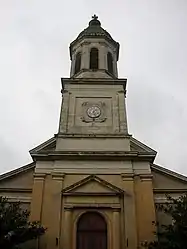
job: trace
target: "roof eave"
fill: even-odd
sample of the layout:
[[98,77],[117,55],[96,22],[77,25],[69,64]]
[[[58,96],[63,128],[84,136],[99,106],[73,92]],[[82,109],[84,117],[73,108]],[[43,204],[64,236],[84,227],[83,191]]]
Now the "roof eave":
[[85,151],[86,152],[78,151],[72,151],[68,152],[64,151],[54,151],[56,152],[35,153],[31,154],[32,157],[34,161],[53,160],[105,160],[103,161],[110,160],[115,160],[113,161],[122,160],[126,160],[143,161],[147,161],[153,164],[156,154],[151,153],[131,152],[133,151],[121,152],[115,152],[111,151],[105,152],[99,153],[101,152]]
[[156,171],[159,172],[163,173],[164,174],[178,179],[184,182],[187,182],[187,177],[174,171],[168,169],[156,164],[151,164],[151,168]]

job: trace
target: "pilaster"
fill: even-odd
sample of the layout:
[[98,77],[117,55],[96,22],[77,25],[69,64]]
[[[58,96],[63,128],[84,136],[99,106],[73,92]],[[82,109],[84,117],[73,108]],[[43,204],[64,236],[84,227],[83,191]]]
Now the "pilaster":
[[124,205],[125,223],[125,247],[132,249],[138,248],[137,247],[137,227],[135,203],[134,181],[134,178],[133,173],[126,173],[128,174],[123,174],[121,175],[123,182],[123,187],[128,194],[127,196],[124,196]]
[[128,134],[127,121],[126,109],[125,98],[126,90],[122,91],[118,91],[118,98],[119,104],[118,102],[119,110],[119,117],[120,121],[119,119],[120,125],[119,123],[120,131],[121,132],[125,132],[123,133]]
[[67,91],[65,91],[61,94],[63,94],[62,99],[61,112],[59,126],[59,132],[61,133],[65,133],[67,132],[68,120],[68,113],[69,105],[70,93]]
[[73,231],[72,226],[73,228],[72,223],[72,210],[67,208],[64,211],[64,221],[62,225],[63,227],[63,232],[62,237],[63,247],[61,248],[66,249],[72,249],[72,237]]
[[71,66],[70,72],[70,76],[71,78],[74,74],[75,62],[75,60],[76,54],[75,53],[72,55]]
[[[40,173],[35,173],[34,175],[34,179],[32,195],[31,207],[30,220],[33,221],[41,221],[42,217],[42,213],[43,197],[45,181],[46,174]],[[36,249],[39,248],[39,244],[41,240],[38,239],[36,242]]]
[[34,174],[34,181],[32,194],[31,209],[30,219],[40,221],[41,219],[42,205],[43,199],[43,195],[44,185],[46,174],[38,173],[36,174]]
[[153,192],[152,179],[152,175],[150,174],[143,174],[145,175],[140,175],[136,176],[135,183],[136,203],[137,220],[138,234],[139,246],[142,242],[147,241],[152,241],[154,238],[154,234],[155,228],[153,224],[153,221],[155,221],[155,214],[154,199]]
[[63,188],[63,186],[65,174],[64,174],[60,172],[52,172],[51,191],[51,202],[50,202],[48,207],[51,211],[52,217],[50,224],[51,229],[52,228],[49,232],[48,240],[47,249],[54,248],[58,249],[60,248],[61,240],[61,233],[62,207],[62,194],[61,192]]
[[99,57],[99,68],[102,69],[107,69],[107,65],[106,54],[107,53],[105,43],[104,44],[101,42],[100,42]]
[[89,43],[83,43],[82,47],[82,51],[81,64],[81,69],[89,69]]
[[116,249],[120,249],[120,217],[119,210],[115,209],[117,210],[114,209],[113,214],[113,248]]

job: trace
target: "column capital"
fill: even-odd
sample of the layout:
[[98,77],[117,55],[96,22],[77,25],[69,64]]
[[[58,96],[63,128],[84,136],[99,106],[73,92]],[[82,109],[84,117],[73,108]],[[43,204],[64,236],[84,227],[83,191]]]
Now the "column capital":
[[51,175],[53,180],[58,180],[63,181],[65,177],[65,173],[59,172],[52,172]]
[[64,210],[65,212],[72,211],[72,209],[75,207],[71,204],[68,204],[64,205]]
[[46,174],[44,173],[34,173],[33,175],[35,180],[44,180],[46,176]]
[[62,237],[63,235],[62,239],[63,243],[63,248],[67,248],[68,249],[72,248],[72,234],[73,230],[71,229],[73,229],[72,222],[72,213],[71,211],[73,210],[65,209],[64,210],[64,227]]
[[132,181],[134,177],[134,174],[132,173],[122,173],[121,176],[123,181]]
[[153,175],[151,174],[140,174],[139,176],[141,181],[152,181],[153,177]]
[[112,207],[112,211],[114,215],[116,213],[119,214],[120,212],[120,208],[114,207]]
[[118,249],[120,248],[120,220],[119,211],[114,210],[113,213],[113,220],[112,218],[113,224],[113,233],[112,237],[113,243],[113,248]]

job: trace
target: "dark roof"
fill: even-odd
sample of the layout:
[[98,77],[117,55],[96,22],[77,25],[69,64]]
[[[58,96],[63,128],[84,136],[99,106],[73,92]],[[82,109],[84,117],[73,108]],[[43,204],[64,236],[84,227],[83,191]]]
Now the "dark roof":
[[107,31],[101,27],[101,24],[96,15],[94,15],[89,23],[89,26],[81,32],[78,36],[70,45],[70,57],[71,55],[71,47],[77,42],[83,39],[84,38],[104,38],[110,42],[119,50],[119,43],[115,41]]

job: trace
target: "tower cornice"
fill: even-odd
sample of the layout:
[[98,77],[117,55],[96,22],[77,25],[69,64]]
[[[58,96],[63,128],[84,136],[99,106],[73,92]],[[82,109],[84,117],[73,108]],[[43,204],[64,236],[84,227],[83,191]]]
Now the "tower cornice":
[[63,90],[66,83],[67,84],[91,84],[95,85],[97,82],[103,85],[123,85],[124,89],[126,89],[127,79],[125,78],[110,79],[100,78],[61,78],[62,88]]
[[104,160],[104,161],[108,160],[112,160],[116,161],[121,160],[144,161],[153,162],[155,158],[155,154],[146,152],[124,151],[56,151],[51,153],[46,151],[45,153],[40,153],[34,154],[33,152],[32,156],[33,160],[37,160],[41,161],[46,160],[52,161],[50,160]]

